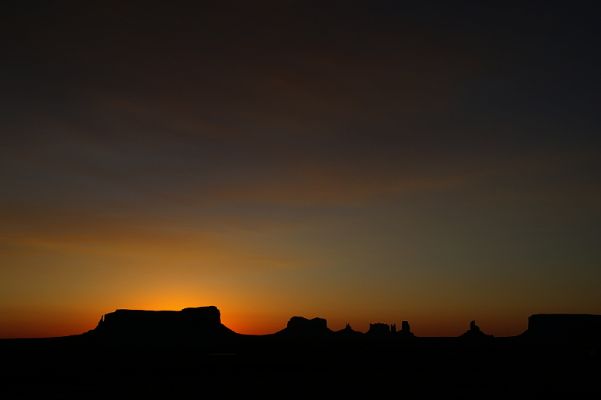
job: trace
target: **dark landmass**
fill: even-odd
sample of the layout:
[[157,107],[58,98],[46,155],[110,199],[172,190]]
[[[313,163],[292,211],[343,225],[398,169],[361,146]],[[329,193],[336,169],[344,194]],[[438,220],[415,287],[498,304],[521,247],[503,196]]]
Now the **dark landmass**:
[[223,396],[243,395],[247,397],[344,397],[364,393],[370,398],[381,395],[426,397],[432,395],[448,398],[535,398],[556,394],[595,396],[601,395],[601,315],[541,314],[530,316],[527,331],[515,337],[496,337],[483,333],[474,320],[460,337],[415,337],[408,321],[403,321],[399,331],[395,325],[373,323],[367,333],[357,332],[348,325],[340,331],[331,331],[323,318],[292,317],[283,331],[258,336],[237,334],[223,325],[217,307],[201,307],[172,311],[118,310],[103,316],[95,329],[81,335],[57,338],[0,340],[1,377],[0,398],[21,398],[41,395],[45,398],[105,398],[134,397],[201,398],[216,394]]

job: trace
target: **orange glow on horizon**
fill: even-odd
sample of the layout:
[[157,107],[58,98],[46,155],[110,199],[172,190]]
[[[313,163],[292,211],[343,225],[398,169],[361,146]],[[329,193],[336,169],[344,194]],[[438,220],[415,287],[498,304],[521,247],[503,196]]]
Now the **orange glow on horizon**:
[[[0,331],[0,337],[5,338],[32,337],[51,337],[73,335],[83,333],[94,328],[101,316],[115,310],[105,310],[98,312],[82,310],[78,310],[68,313],[32,312],[27,316],[7,315],[11,323],[3,327]],[[237,333],[255,335],[271,334],[279,331],[285,327],[289,318],[293,316],[275,315],[242,310],[238,311],[232,308],[216,306],[220,309],[222,323]],[[469,319],[459,316],[455,319],[446,319],[442,318],[438,321],[421,318],[409,318],[412,330],[417,336],[458,336],[467,330]],[[494,319],[476,320],[483,330],[496,336],[511,336],[521,334],[527,328],[527,315],[521,320],[494,321]],[[118,308],[153,310],[170,310],[177,311],[187,307],[200,307],[210,305],[210,303],[186,302],[184,296],[178,299],[143,301]],[[348,321],[356,331],[367,332],[370,323],[379,322],[400,325],[402,319],[354,319],[349,321],[332,316],[319,315],[328,320],[328,327],[335,331],[343,328]],[[315,315],[304,315],[310,319]]]

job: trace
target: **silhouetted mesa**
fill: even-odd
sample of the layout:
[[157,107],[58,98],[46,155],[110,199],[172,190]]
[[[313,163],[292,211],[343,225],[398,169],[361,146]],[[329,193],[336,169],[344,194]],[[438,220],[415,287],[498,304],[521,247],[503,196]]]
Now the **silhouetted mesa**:
[[320,318],[309,319],[298,316],[294,316],[289,320],[285,329],[279,332],[281,334],[303,337],[323,337],[333,333],[327,326],[327,320]]
[[594,342],[598,343],[601,342],[601,315],[579,314],[536,314],[529,317],[528,322],[528,329],[524,334],[527,338],[535,340],[553,342],[570,342],[574,341],[590,343]]
[[[383,323],[370,323],[370,325],[369,329],[367,333],[368,335],[377,336],[386,336],[392,333],[392,327],[387,324]],[[396,331],[396,326],[395,329]]]
[[216,339],[235,334],[221,323],[219,310],[213,306],[208,307],[188,308],[177,311],[153,311],[120,309],[104,315],[95,329],[90,333],[96,336],[114,340],[159,341],[166,340],[189,341],[205,338]]

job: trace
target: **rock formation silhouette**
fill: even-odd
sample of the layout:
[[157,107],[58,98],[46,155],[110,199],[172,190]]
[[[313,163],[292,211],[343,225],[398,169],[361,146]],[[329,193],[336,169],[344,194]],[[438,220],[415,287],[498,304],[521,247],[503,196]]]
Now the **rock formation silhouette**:
[[309,319],[299,316],[294,316],[289,320],[285,329],[279,332],[281,334],[298,337],[311,337],[315,338],[320,337],[325,337],[333,332],[327,327],[327,320],[320,318]]
[[[179,311],[152,311],[120,309],[103,315],[95,329],[88,332],[89,336],[103,340],[115,342],[144,344],[177,343],[206,343],[221,342],[242,336],[232,331],[221,323],[220,312],[216,306],[185,308]],[[519,338],[523,340],[554,343],[569,343],[594,344],[598,347],[601,340],[601,316],[586,314],[535,314],[528,318],[528,328]],[[415,338],[408,321],[402,321],[401,329],[397,331],[395,324],[371,323],[368,331],[364,333],[353,330],[348,323],[344,329],[334,332],[328,328],[327,320],[322,318],[309,319],[299,316],[293,316],[288,322],[286,328],[276,334],[279,336],[297,338],[360,338],[364,336],[373,340],[385,339],[389,341],[395,338]],[[471,321],[468,330],[458,339],[473,341],[487,340],[495,337],[483,332],[475,321]]]
[[349,338],[354,338],[363,336],[364,335],[360,332],[354,330],[349,323],[347,323],[344,329],[335,332],[338,337]]
[[89,332],[94,336],[115,341],[146,343],[150,342],[159,343],[167,343],[175,341],[182,342],[193,342],[205,339],[217,340],[225,338],[236,334],[221,323],[219,310],[214,306],[207,307],[185,308],[180,311],[153,311],[120,309],[104,315],[99,322],[96,328]]
[[[221,394],[229,388],[240,388],[248,398],[249,387],[257,389],[257,397],[265,397],[266,387],[279,395],[311,387],[306,396],[316,396],[314,386],[299,383],[330,384],[331,392],[340,395],[340,387],[348,391],[345,397],[355,397],[359,386],[375,397],[397,392],[400,376],[405,394],[413,390],[420,395],[430,389],[436,398],[481,398],[501,388],[509,388],[501,397],[547,398],[556,393],[579,394],[571,397],[600,398],[598,379],[601,373],[601,316],[581,315],[534,315],[530,317],[528,330],[521,336],[498,338],[483,333],[475,321],[471,321],[468,331],[459,337],[414,337],[408,321],[402,321],[400,331],[385,323],[371,323],[368,333],[357,332],[349,325],[337,332],[330,331],[324,318],[292,317],[283,331],[266,335],[246,335],[234,333],[221,323],[219,310],[215,307],[199,307],[173,311],[118,310],[104,315],[96,328],[86,334],[60,338],[0,340],[2,391],[11,383],[18,395],[5,397],[19,399],[23,389],[34,384],[45,394],[49,388],[57,388],[57,398],[64,398],[63,392],[73,393],[76,399],[100,387],[106,389],[105,395],[92,398],[119,397],[121,385],[130,388],[132,397],[140,397],[140,382],[144,382],[145,396],[153,399],[158,382],[165,390],[161,397],[173,397],[173,390],[178,388],[195,396],[214,388]],[[33,397],[55,398],[52,394]],[[380,387],[385,393],[373,393]]]
[[402,321],[401,330],[397,332],[397,335],[401,337],[415,337],[415,336],[411,331],[409,322],[405,320]]
[[370,323],[369,329],[367,333],[368,335],[373,336],[380,336],[382,337],[390,335],[392,332],[391,326],[387,324],[383,323]]
[[472,320],[469,325],[469,329],[465,333],[460,336],[462,339],[471,340],[482,340],[494,338],[493,337],[492,335],[485,334],[476,323],[476,321]]
[[601,342],[601,315],[579,314],[533,314],[528,319],[528,329],[522,336],[531,340],[558,343],[574,342],[585,343]]

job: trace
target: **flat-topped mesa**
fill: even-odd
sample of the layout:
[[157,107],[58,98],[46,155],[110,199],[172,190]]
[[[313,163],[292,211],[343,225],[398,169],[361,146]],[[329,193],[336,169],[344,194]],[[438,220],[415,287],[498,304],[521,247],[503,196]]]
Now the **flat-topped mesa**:
[[523,336],[529,339],[541,341],[554,342],[577,343],[597,343],[601,342],[601,315],[583,314],[533,314],[528,319],[528,328]]
[[287,326],[281,333],[284,333],[289,335],[307,337],[321,337],[333,333],[327,326],[327,320],[320,318],[309,319],[298,316],[294,316],[288,321]]
[[208,307],[186,308],[179,311],[152,311],[119,309],[103,316],[93,333],[114,338],[169,338],[192,339],[198,337],[219,335],[230,331],[221,323],[219,310],[213,306]]

